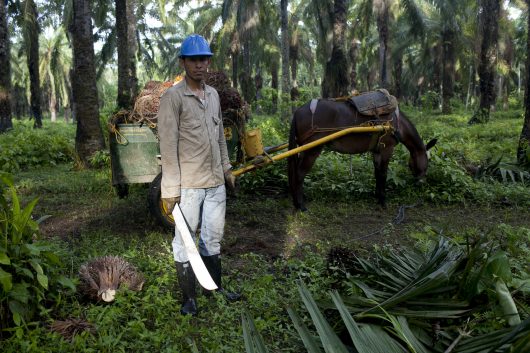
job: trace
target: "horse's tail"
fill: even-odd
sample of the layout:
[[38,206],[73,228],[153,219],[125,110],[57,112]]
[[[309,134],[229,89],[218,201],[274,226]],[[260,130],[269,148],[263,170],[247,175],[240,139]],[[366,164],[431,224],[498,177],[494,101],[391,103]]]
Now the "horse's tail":
[[[298,153],[288,157],[288,181],[290,190],[293,197],[295,196],[295,187],[297,180],[297,172],[299,160]],[[296,136],[296,111],[293,116],[290,128],[289,138],[288,149],[291,150],[297,147]]]

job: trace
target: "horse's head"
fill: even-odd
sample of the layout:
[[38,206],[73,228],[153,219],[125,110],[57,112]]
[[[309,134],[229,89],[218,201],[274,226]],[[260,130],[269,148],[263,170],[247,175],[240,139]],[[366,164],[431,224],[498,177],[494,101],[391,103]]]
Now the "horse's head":
[[415,152],[416,153],[411,153],[411,156],[409,160],[409,167],[413,175],[417,181],[421,183],[424,182],[427,169],[428,165],[429,153],[429,149],[433,147],[436,143],[438,139],[432,139],[425,145],[425,149],[420,150]]

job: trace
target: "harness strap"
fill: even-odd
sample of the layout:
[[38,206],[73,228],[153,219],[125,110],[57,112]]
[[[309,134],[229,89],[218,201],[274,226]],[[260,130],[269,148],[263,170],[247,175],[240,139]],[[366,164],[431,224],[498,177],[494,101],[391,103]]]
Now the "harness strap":
[[399,106],[397,106],[394,115],[395,113],[395,125],[393,133],[393,135],[396,139],[398,143],[401,143],[402,141],[400,133],[400,115]]
[[379,132],[380,133],[372,133],[371,135],[371,139],[369,145],[368,150],[374,152],[378,150],[379,149],[380,141],[381,136],[382,138],[383,133]]
[[311,128],[307,131],[298,139],[297,138],[297,142],[300,146],[302,144],[310,137],[319,129],[318,126],[314,126],[314,114],[315,114],[319,99],[318,99],[313,98],[310,102],[310,106],[309,106],[311,113]]
[[310,110],[312,114],[313,116],[314,114],[319,100],[317,99],[312,99],[310,103]]
[[313,135],[319,130],[318,126],[312,126],[311,129],[310,129],[303,134],[298,140],[297,142],[300,146],[301,145],[309,138]]

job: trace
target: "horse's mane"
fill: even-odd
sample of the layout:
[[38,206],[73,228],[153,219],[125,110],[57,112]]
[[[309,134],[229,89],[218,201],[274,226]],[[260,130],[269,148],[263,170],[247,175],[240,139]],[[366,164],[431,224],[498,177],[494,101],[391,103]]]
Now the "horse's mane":
[[399,133],[403,144],[411,151],[411,148],[418,149],[425,149],[424,143],[416,128],[405,113],[400,110],[399,115],[400,122]]

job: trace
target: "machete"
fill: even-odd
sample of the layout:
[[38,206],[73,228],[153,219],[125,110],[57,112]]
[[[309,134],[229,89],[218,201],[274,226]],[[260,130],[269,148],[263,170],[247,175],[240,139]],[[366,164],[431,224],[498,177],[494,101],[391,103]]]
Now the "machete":
[[200,285],[208,290],[214,290],[218,288],[207,269],[197,249],[188,225],[178,204],[174,208],[172,212],[176,227],[176,231],[179,233],[184,244],[185,250],[194,273]]

